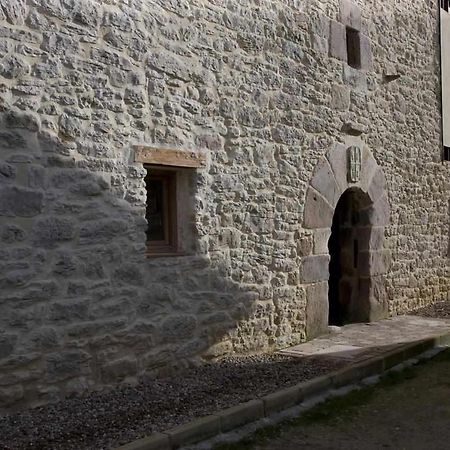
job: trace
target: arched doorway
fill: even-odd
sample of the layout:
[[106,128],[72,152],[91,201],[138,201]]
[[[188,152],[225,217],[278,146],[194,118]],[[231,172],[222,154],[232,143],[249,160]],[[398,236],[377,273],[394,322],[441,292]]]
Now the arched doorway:
[[[385,240],[385,231],[389,224],[390,210],[385,178],[382,168],[378,165],[369,148],[357,138],[351,137],[345,145],[336,142],[318,162],[306,192],[303,222],[305,241],[312,240],[312,246],[309,252],[301,256],[300,281],[305,292],[306,306],[305,313],[306,325],[305,329],[307,338],[311,339],[327,332],[329,323],[335,324],[353,322],[372,321],[388,317],[389,310],[385,276],[390,264],[391,254]],[[351,159],[355,146],[360,146],[361,158],[355,161]],[[330,317],[330,299],[333,310]]]
[[328,321],[329,325],[341,326],[347,323],[366,322],[370,320],[370,301],[367,286],[370,280],[365,269],[369,263],[369,247],[371,228],[368,218],[367,209],[372,205],[369,196],[356,187],[345,191],[340,198],[336,206],[332,222],[331,233],[328,246],[330,256],[329,271],[329,287],[328,292],[329,312]]

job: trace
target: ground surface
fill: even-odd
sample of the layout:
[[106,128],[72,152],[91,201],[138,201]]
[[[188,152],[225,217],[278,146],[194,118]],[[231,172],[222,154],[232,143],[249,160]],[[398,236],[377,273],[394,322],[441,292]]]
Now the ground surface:
[[301,417],[280,425],[261,430],[256,434],[237,444],[219,444],[213,450],[296,450],[301,448],[319,450],[362,450],[396,449],[421,450],[429,449],[438,450],[448,449],[450,445],[450,351],[449,349],[432,360],[398,374],[389,375],[378,385],[355,392],[341,398],[336,398],[316,407]]
[[21,413],[0,418],[0,450],[15,449],[77,449],[108,449],[174,426],[236,404],[260,397],[279,389],[319,376],[343,366],[345,362],[325,359],[313,359],[303,360],[282,356],[256,356],[254,357],[228,358],[220,363],[194,368],[179,375],[158,380],[150,380],[135,387],[122,387],[106,393],[95,393],[69,399],[52,405],[28,410]]
[[175,376],[157,380],[148,380],[135,387],[122,387],[103,393],[93,393],[68,399],[55,404],[28,410],[17,414],[0,417],[0,450],[25,449],[96,449],[109,449],[159,431],[163,431],[196,418],[213,413],[221,409],[254,399],[275,391],[375,356],[379,356],[399,346],[450,331],[450,320],[411,316],[402,316],[370,324],[354,324],[346,326],[327,335],[289,349],[286,354],[291,356],[259,356],[228,358],[218,363],[190,369]]

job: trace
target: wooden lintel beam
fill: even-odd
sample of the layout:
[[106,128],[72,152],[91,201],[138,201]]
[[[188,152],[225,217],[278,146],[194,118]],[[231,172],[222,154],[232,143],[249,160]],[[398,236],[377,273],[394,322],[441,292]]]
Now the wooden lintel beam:
[[147,164],[166,166],[193,168],[201,168],[206,166],[206,156],[204,152],[199,152],[188,150],[181,150],[175,149],[154,147],[143,145],[134,145],[135,155],[135,161]]

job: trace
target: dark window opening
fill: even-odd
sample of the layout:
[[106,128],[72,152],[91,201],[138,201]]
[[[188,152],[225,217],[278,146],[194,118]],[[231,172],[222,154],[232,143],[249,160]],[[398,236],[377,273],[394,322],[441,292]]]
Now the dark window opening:
[[450,4],[449,0],[441,0],[441,8],[445,10],[447,12],[449,12],[449,2]]
[[360,35],[358,31],[348,27],[346,29],[347,59],[347,61],[350,66],[357,69],[361,69],[361,56],[360,39]]
[[444,161],[450,161],[450,147],[446,146],[444,146],[444,152],[443,157]]
[[147,246],[149,254],[167,254],[178,252],[177,234],[176,213],[177,209],[176,200],[176,172],[168,170],[160,170],[147,168],[147,175],[145,179],[147,192],[146,219],[148,224],[147,231]]

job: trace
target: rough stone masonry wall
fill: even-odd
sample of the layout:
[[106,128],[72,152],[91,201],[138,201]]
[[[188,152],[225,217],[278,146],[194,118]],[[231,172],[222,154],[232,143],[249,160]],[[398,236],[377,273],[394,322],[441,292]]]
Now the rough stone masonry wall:
[[[386,175],[392,214],[385,245],[392,251],[391,270],[386,280],[391,314],[448,298],[449,169],[440,162],[439,72],[437,42],[437,7],[434,2],[358,1],[363,13],[363,32],[371,41],[373,65],[368,72],[354,70],[330,55],[330,28],[339,16],[339,1],[211,0],[0,0],[0,403],[2,410],[46,403],[73,392],[135,381],[138,375],[154,375],[172,367],[181,368],[197,359],[233,352],[268,351],[305,340],[306,293],[299,275],[303,258],[312,253],[312,234],[302,226],[306,189],[317,162],[335,142],[343,142],[342,124],[351,121],[364,131],[363,138]],[[191,176],[192,215],[185,225],[195,245],[184,257],[145,259],[144,168],[134,162],[132,146],[139,143],[208,151],[208,167]],[[395,67],[403,76],[395,82],[383,84],[382,73]]]

